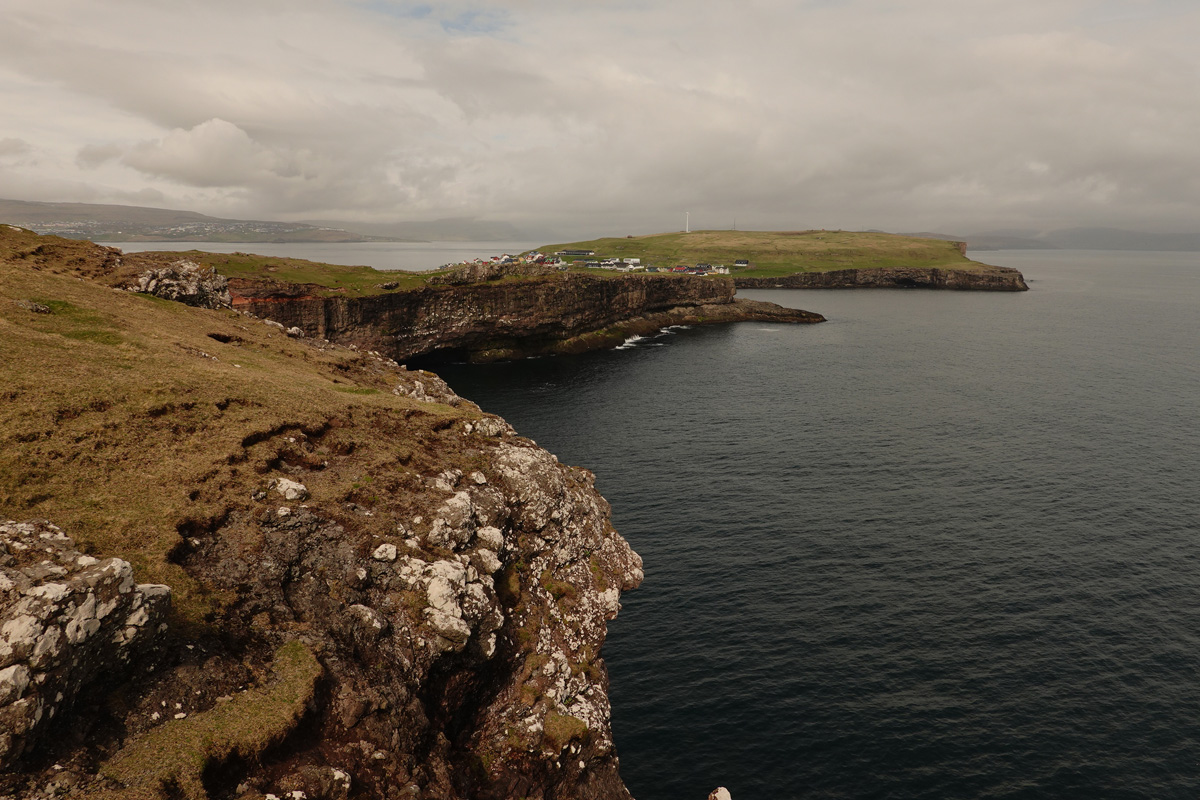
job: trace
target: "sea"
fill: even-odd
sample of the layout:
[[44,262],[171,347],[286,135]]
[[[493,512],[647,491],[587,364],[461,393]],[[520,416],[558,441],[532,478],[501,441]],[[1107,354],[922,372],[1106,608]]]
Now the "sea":
[[637,800],[701,800],[721,785],[737,800],[824,798],[1196,798],[1200,783],[1200,254],[1057,251],[974,252],[977,260],[1022,269],[1031,291],[1011,294],[899,290],[739,292],[745,296],[820,312],[830,321],[814,326],[750,323],[664,332],[612,351],[441,371],[456,390],[506,419],[564,461],[593,469],[618,529],[645,559],[645,584],[625,595],[605,648],[621,774]]
[[1200,255],[1196,253],[1073,251],[971,252],[978,261],[1022,269],[1031,291],[1011,294],[919,290],[743,291],[740,295],[820,312],[829,320],[817,326],[751,323],[666,330],[608,351],[489,365],[448,365],[438,370],[458,392],[503,417],[565,462],[592,469],[619,531],[645,559],[643,587],[626,594],[605,646],[621,775],[637,800],[701,800],[721,785],[737,800],[816,798],[1196,798],[1200,793]]

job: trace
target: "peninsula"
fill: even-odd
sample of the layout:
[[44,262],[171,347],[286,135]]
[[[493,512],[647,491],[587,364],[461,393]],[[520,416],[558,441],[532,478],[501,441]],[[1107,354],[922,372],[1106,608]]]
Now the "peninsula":
[[639,267],[666,270],[701,267],[727,269],[737,288],[926,288],[1001,291],[1022,291],[1028,288],[1019,270],[983,264],[966,258],[966,243],[875,232],[809,230],[805,231],[698,231],[599,239],[550,245],[541,248],[543,252],[591,254],[570,257],[599,265],[603,259],[625,262],[636,261]]
[[226,255],[191,251],[184,253],[137,253],[120,256],[120,264],[106,270],[102,279],[114,286],[130,285],[148,269],[170,270],[174,263],[189,263],[227,279],[232,308],[296,329],[300,335],[376,351],[402,362],[454,359],[483,362],[539,355],[576,353],[618,345],[630,336],[647,334],[668,326],[753,321],[812,323],[825,321],[819,314],[736,297],[732,279],[668,274],[625,274],[515,261],[461,266],[423,273],[384,271],[238,253]]

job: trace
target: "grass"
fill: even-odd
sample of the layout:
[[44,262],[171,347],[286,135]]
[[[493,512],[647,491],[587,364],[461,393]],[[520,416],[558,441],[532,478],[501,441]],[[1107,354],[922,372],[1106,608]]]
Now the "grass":
[[980,269],[984,266],[965,257],[954,242],[881,233],[815,230],[786,232],[746,231],[700,231],[659,234],[627,238],[609,238],[550,245],[540,248],[542,252],[551,253],[564,249],[587,249],[596,251],[596,257],[641,258],[642,264],[668,268],[682,264],[690,265],[700,263],[721,264],[733,268],[734,260],[745,259],[751,261],[751,268],[733,271],[733,275],[770,277],[801,272],[819,272],[851,268],[938,267],[961,269]]
[[551,711],[546,715],[544,723],[543,741],[553,752],[558,753],[571,741],[581,740],[588,734],[588,728],[585,722],[573,716],[561,714],[555,711]]
[[309,284],[324,287],[327,291],[317,293],[356,296],[374,295],[387,292],[377,287],[385,283],[397,283],[397,289],[411,289],[425,286],[428,273],[378,270],[369,266],[348,266],[328,264],[300,259],[262,256],[243,253],[222,254],[193,251],[171,253],[172,259],[186,258],[202,265],[214,267],[218,273],[227,277],[257,280],[273,280],[290,283]]
[[129,743],[102,767],[101,774],[124,785],[123,790],[107,791],[92,795],[97,800],[158,800],[165,794],[190,800],[208,800],[202,781],[203,770],[211,762],[220,762],[234,755],[250,759],[281,739],[295,727],[313,696],[315,683],[322,671],[322,666],[303,643],[292,641],[276,651],[271,684],[247,691],[206,711],[181,719],[171,719]]
[[[437,462],[439,472],[456,458],[466,459],[451,422],[479,415],[477,411],[419,402],[392,394],[393,376],[369,355],[343,350],[322,351],[234,312],[197,309],[110,288],[79,277],[90,269],[90,242],[45,245],[52,238],[0,228],[0,519],[49,518],[72,536],[80,548],[101,557],[117,555],[133,563],[138,581],[171,585],[177,623],[201,624],[225,599],[207,592],[169,556],[184,536],[212,527],[225,517],[248,518],[259,506],[250,498],[283,463],[299,465],[314,508],[327,504],[337,510],[362,474],[389,475],[393,484],[376,494],[409,503],[399,482]],[[29,299],[49,306],[52,313],[38,314],[16,304]],[[256,547],[257,527],[245,525],[243,546]],[[302,453],[286,439],[304,436],[312,452]]]

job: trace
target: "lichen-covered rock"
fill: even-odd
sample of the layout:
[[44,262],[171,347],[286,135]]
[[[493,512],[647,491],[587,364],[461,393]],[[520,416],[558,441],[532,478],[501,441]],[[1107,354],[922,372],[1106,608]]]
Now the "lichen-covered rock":
[[268,489],[275,491],[286,500],[291,501],[301,501],[307,499],[309,495],[308,489],[304,484],[285,478],[273,478],[268,483]]
[[130,288],[136,291],[194,306],[213,309],[232,307],[227,278],[218,274],[213,267],[203,267],[189,260],[180,260],[162,268],[148,270],[139,275],[136,285]]
[[48,522],[0,522],[0,769],[6,768],[34,744],[50,720],[71,707],[83,690],[94,684],[112,681],[127,673],[135,659],[145,659],[162,630],[170,598],[168,586],[135,585],[131,565],[117,558],[100,560],[76,551],[70,538]]
[[[629,796],[618,774],[601,649],[609,622],[620,609],[620,593],[642,581],[641,560],[611,526],[609,506],[595,490],[592,473],[562,464],[499,419],[480,414],[444,427],[445,442],[470,455],[467,468],[442,459],[435,473],[414,478],[402,497],[378,493],[369,517],[361,508],[312,501],[286,514],[233,515],[189,552],[182,566],[197,580],[232,599],[218,625],[232,641],[299,631],[321,657],[328,679],[327,711],[317,714],[319,752],[295,754],[297,770],[308,764],[337,768],[350,777],[356,796],[495,799],[534,795],[549,800],[626,800]],[[471,407],[433,375],[400,371],[406,393],[462,410]],[[283,797],[300,787],[268,775],[255,778],[257,790]]]
[[552,274],[557,271],[553,266],[512,261],[504,262],[498,261],[472,262],[454,266],[447,270],[429,277],[428,282],[435,285],[465,285],[509,277],[527,277]]

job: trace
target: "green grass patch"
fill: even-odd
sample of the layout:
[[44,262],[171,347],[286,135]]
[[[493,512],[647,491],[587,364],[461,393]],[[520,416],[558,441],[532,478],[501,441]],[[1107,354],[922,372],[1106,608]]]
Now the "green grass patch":
[[[301,259],[262,256],[245,253],[222,254],[196,251],[171,254],[177,258],[184,258],[206,266],[214,267],[224,277],[257,280],[273,280],[287,283],[308,284],[324,287],[327,291],[318,294],[361,296],[386,293],[397,290],[425,287],[429,272],[384,271],[368,266],[350,266],[329,264]],[[394,290],[383,290],[380,285],[396,283]]]
[[[625,238],[607,238],[543,246],[539,251],[549,253],[564,249],[594,250],[597,258],[640,258],[643,266],[652,265],[662,268],[703,263],[730,267],[732,275],[769,277],[810,271],[817,272],[853,268],[938,267],[961,269],[982,269],[985,265],[966,259],[955,242],[882,233],[813,230],[780,232],[754,231],[702,231],[669,233]],[[750,269],[733,270],[734,262],[740,259],[751,261]]]
[[[84,280],[70,265],[100,249],[89,243],[44,244],[50,238],[0,227],[0,516],[5,519],[50,519],[75,539],[77,547],[100,557],[117,556],[134,563],[139,582],[170,584],[177,625],[201,625],[229,599],[220,593],[205,591],[191,574],[169,558],[185,529],[212,520],[248,518],[261,506],[251,496],[280,467],[300,468],[314,508],[339,502],[359,476],[394,474],[397,451],[405,453],[417,471],[459,456],[453,421],[479,413],[392,395],[395,378],[368,356],[341,349],[319,350],[233,312],[204,310],[107,287],[102,276]],[[253,521],[224,530],[250,553],[258,546],[259,527]],[[51,313],[38,313],[20,304],[29,300],[48,306]],[[404,493],[390,492],[380,504],[403,504]],[[384,525],[382,513],[371,522]]]
[[561,714],[555,711],[550,711],[544,720],[543,739],[544,743],[555,753],[559,752],[572,741],[581,741],[588,735],[588,725],[582,720],[573,716]]
[[247,691],[206,711],[181,719],[170,720],[128,744],[100,769],[103,775],[122,784],[123,790],[102,792],[92,796],[106,800],[121,798],[140,800],[157,800],[165,795],[197,800],[208,800],[201,779],[203,771],[210,762],[224,760],[235,755],[250,760],[293,729],[313,696],[315,682],[323,670],[316,658],[302,643],[294,641],[284,645],[275,654],[271,683],[267,686]]

